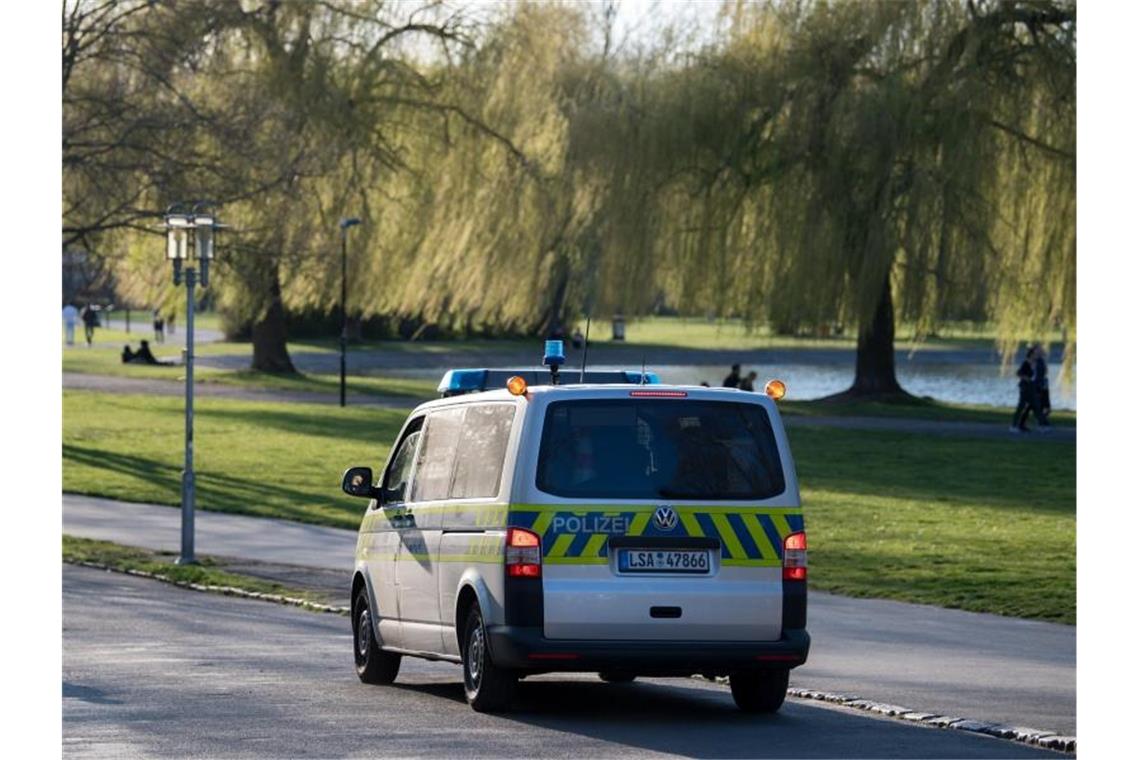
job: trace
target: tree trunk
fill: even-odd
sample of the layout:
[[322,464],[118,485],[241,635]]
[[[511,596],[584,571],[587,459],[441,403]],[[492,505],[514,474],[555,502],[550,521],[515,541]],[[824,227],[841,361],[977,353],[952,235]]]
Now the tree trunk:
[[894,364],[894,338],[895,334],[894,315],[889,272],[884,278],[883,288],[871,323],[860,328],[857,346],[855,379],[851,388],[838,396],[845,398],[903,398],[908,396],[897,381]]
[[281,299],[281,286],[275,271],[270,284],[271,304],[262,319],[254,323],[252,329],[253,356],[252,369],[263,372],[282,373],[296,373],[288,352],[286,342],[287,334],[284,309]]

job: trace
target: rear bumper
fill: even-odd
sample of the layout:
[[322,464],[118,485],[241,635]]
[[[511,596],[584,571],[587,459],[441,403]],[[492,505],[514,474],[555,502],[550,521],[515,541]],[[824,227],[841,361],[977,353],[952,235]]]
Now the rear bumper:
[[585,671],[612,670],[632,672],[642,675],[725,675],[733,671],[793,668],[806,663],[811,638],[805,629],[784,630],[780,640],[763,642],[679,641],[614,641],[546,639],[540,627],[520,626],[487,626],[487,632],[492,659],[500,667],[533,671]]

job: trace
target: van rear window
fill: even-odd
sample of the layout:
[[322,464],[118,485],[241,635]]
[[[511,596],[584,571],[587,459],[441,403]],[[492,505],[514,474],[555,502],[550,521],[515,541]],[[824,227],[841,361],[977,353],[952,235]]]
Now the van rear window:
[[777,496],[786,489],[777,446],[766,409],[756,404],[693,400],[635,399],[595,399],[552,402],[547,409],[538,463],[537,487],[544,492],[563,497],[596,498],[730,500],[759,500]]

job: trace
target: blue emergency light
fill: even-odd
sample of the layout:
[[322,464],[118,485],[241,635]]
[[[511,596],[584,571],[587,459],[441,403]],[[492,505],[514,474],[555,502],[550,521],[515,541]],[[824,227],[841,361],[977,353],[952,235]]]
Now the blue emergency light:
[[565,361],[564,344],[562,340],[545,340],[545,349],[543,361],[543,365],[555,367],[562,365]]

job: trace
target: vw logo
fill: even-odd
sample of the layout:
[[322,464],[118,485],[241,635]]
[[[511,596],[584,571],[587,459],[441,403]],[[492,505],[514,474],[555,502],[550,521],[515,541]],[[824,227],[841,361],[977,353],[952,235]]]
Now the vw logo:
[[678,518],[676,513],[670,506],[660,506],[655,510],[653,518],[655,526],[659,529],[665,531],[671,531],[676,527]]

